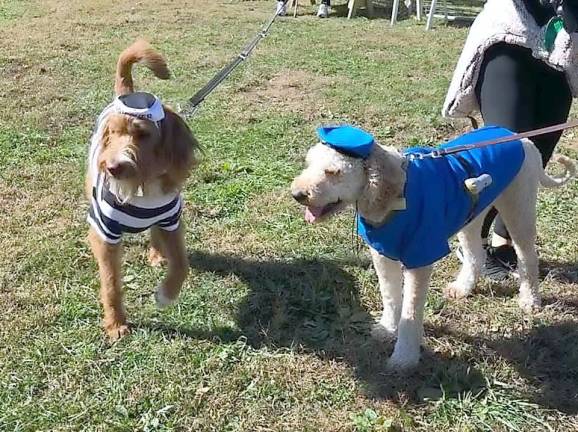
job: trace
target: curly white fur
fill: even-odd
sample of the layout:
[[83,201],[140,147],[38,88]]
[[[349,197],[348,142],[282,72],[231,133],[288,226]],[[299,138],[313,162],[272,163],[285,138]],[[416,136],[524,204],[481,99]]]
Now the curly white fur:
[[[345,156],[322,144],[317,144],[308,152],[306,169],[292,182],[292,193],[303,205],[323,208],[340,202],[341,206],[357,204],[360,215],[375,226],[381,224],[393,208],[393,204],[403,193],[405,181],[402,155],[394,149],[376,145],[366,161]],[[520,286],[519,305],[528,312],[540,306],[540,298],[538,290],[538,258],[535,250],[536,228],[536,200],[539,185],[554,187],[563,185],[576,173],[575,166],[570,159],[558,156],[556,160],[566,167],[566,174],[561,178],[552,178],[544,173],[539,152],[530,141],[524,140],[525,160],[517,176],[493,204],[498,210],[505,223],[512,238],[519,261]],[[388,365],[393,369],[406,369],[418,364],[423,331],[423,312],[432,266],[403,271],[401,264],[383,256],[372,248],[371,253],[378,278],[383,304],[383,314],[379,322],[380,328],[379,332],[398,339]],[[485,256],[481,241],[481,226],[486,213],[486,209],[457,235],[463,251],[463,264],[455,281],[451,282],[444,291],[446,296],[452,298],[463,298],[470,294],[476,285]]]

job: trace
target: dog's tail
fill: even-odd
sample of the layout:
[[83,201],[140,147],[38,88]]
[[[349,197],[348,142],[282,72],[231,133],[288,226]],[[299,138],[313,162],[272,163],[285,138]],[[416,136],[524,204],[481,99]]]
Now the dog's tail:
[[565,184],[569,181],[576,176],[576,166],[572,159],[562,155],[555,155],[553,158],[554,161],[564,166],[565,172],[563,176],[555,177],[550,176],[543,170],[540,179],[540,183],[543,187],[550,188],[554,188],[559,187]]
[[163,56],[152,48],[146,40],[139,39],[121,53],[118,60],[115,79],[115,92],[117,96],[132,93],[134,90],[132,75],[132,66],[136,63],[141,63],[153,71],[156,77],[163,79],[167,79],[171,76],[165,60]]

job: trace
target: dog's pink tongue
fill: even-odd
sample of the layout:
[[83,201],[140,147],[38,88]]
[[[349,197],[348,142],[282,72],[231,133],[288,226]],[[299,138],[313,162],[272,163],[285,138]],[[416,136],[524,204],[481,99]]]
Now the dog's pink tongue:
[[323,208],[315,207],[306,207],[305,210],[305,220],[309,223],[314,223],[319,217],[322,214]]

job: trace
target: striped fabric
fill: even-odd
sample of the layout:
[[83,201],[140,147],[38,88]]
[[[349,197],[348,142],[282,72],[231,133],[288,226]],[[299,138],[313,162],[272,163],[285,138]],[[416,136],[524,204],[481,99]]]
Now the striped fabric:
[[182,210],[182,196],[178,193],[154,197],[138,196],[132,197],[127,203],[120,203],[114,194],[109,190],[105,175],[98,171],[97,163],[104,121],[109,114],[115,111],[112,105],[109,105],[98,118],[96,130],[92,137],[89,157],[90,175],[93,180],[91,203],[87,218],[89,223],[105,242],[115,244],[120,242],[123,233],[136,233],[144,231],[153,226],[157,226],[168,231],[176,230],[179,226],[179,221]]

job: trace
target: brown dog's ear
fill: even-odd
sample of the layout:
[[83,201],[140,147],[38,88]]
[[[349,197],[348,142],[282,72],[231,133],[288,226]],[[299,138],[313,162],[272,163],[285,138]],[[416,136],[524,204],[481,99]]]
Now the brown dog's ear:
[[405,181],[405,176],[402,166],[402,157],[395,149],[387,150],[376,144],[373,150],[365,163],[367,175],[367,184],[359,201],[359,210],[363,217],[371,222],[377,223],[381,223],[384,219],[402,193]]
[[100,137],[100,148],[101,150],[105,148],[109,145],[110,139],[110,127],[108,121],[106,121],[106,122],[103,126],[102,133]]
[[325,174],[330,177],[336,177],[340,175],[341,173],[341,169],[337,167],[331,167],[325,169]]
[[164,107],[165,111],[165,117],[161,124],[161,144],[160,151],[164,160],[167,165],[167,171],[163,177],[164,186],[165,190],[170,191],[180,188],[198,162],[198,154],[200,150],[199,143],[193,135],[190,129],[183,119],[167,107]]

